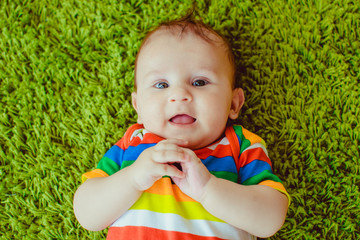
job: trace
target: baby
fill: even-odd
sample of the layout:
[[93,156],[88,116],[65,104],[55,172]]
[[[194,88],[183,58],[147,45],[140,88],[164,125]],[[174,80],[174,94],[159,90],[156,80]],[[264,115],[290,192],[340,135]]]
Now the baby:
[[107,239],[253,239],[270,236],[276,233],[284,223],[289,201],[289,197],[280,179],[273,174],[270,162],[263,139],[239,126],[230,126],[227,121],[236,119],[244,102],[243,90],[235,87],[235,65],[232,50],[226,39],[204,24],[190,16],[163,24],[147,35],[137,56],[135,68],[135,91],[132,95],[132,103],[138,115],[137,124],[131,126],[120,141],[111,148],[100,161],[96,170],[83,174],[83,183],[75,193],[74,202],[74,211],[78,220],[84,228],[95,231],[101,230],[110,226]]

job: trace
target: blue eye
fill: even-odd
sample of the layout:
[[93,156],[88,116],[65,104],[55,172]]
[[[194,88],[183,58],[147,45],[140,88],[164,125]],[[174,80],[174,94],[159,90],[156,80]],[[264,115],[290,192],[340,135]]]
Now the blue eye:
[[197,79],[199,80],[195,80],[192,84],[194,86],[198,86],[196,87],[203,86],[204,86],[209,83],[207,80],[201,79]]
[[164,89],[169,87],[169,84],[165,82],[159,82],[155,84],[154,87],[160,89]]

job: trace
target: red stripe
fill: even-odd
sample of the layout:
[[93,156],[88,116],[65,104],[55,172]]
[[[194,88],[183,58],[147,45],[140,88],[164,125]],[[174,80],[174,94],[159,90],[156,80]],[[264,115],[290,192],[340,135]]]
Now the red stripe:
[[228,139],[230,143],[230,145],[233,155],[232,155],[235,161],[237,169],[239,172],[240,166],[240,161],[239,157],[240,153],[240,145],[237,136],[233,127],[227,127],[225,132],[226,136]]
[[173,231],[167,231],[153,228],[145,227],[128,226],[124,227],[110,227],[109,232],[108,230],[107,240],[130,240],[128,239],[135,240],[157,240],[161,239],[172,240],[223,240],[222,238],[201,236],[188,233],[177,232]]
[[[146,135],[145,133],[143,140],[140,142],[145,144],[150,143],[157,143],[165,139],[163,138],[162,138],[156,135],[151,133],[147,133]],[[132,146],[134,145],[133,143]]]
[[239,160],[240,161],[240,165],[238,165],[238,170],[248,164],[255,160],[259,160],[267,162],[271,167],[272,165],[270,159],[268,158],[266,154],[263,150],[262,148],[258,147],[259,148],[249,149],[247,150],[242,153]]
[[134,131],[142,128],[143,126],[139,124],[135,124],[131,126],[127,129],[127,130],[124,135],[115,145],[116,145],[122,149],[124,150],[128,148],[130,144],[130,138]]
[[[143,125],[137,124],[133,124],[135,125],[130,126],[128,130],[126,132],[122,139],[121,139],[115,144],[119,147],[124,150],[128,148],[130,146],[137,146],[140,144],[148,144],[157,143],[163,140],[165,140],[164,139],[154,134],[149,133],[144,135],[142,140],[138,137],[136,137],[130,140],[131,137],[135,130],[144,129]],[[220,145],[221,147],[218,146],[215,150],[210,150],[212,149],[205,148],[198,150],[194,151],[200,159],[205,159],[211,155],[212,156],[219,158],[227,157],[228,156],[232,156],[232,153],[230,145]],[[215,144],[219,143],[221,140],[220,138]]]
[[208,148],[204,148],[200,150],[196,150],[195,152],[198,157],[202,159],[205,159],[209,157],[210,155],[219,158],[221,158],[229,156],[231,157],[232,155],[232,153],[230,145],[218,145],[216,149],[214,150],[212,150]]
[[144,129],[144,126],[140,124],[135,124],[131,126],[130,126],[124,135],[115,145],[116,145],[122,149],[124,150],[128,148],[130,146],[138,146],[139,144],[156,143],[160,141],[164,140],[164,139],[154,134],[145,134],[143,139],[142,140],[138,137],[136,137],[132,139],[131,138],[132,134],[137,130],[142,129]]

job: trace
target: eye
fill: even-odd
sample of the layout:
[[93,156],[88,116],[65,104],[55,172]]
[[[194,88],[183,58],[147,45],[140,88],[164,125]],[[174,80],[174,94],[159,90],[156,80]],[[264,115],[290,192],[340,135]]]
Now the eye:
[[202,79],[198,79],[196,80],[191,84],[194,86],[198,86],[196,87],[200,86],[204,86],[208,84],[209,82],[206,80]]
[[169,84],[165,82],[159,82],[155,84],[154,87],[160,89],[164,89],[169,87]]

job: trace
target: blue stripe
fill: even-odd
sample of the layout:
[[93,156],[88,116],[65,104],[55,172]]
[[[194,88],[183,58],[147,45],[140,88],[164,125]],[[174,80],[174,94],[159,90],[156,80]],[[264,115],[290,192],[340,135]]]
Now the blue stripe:
[[272,173],[272,171],[271,167],[267,162],[259,160],[255,160],[241,168],[240,169],[239,173],[241,181],[242,182],[243,182],[252,177],[259,174],[264,171],[267,170]]
[[[140,144],[137,146],[129,146],[125,151],[119,147],[115,145],[108,150],[104,156],[114,161],[120,166],[122,165],[122,161],[125,160],[129,161],[136,160],[143,151],[152,146],[157,145],[154,143],[147,144]],[[234,159],[230,156],[219,158],[212,156],[210,156],[203,160],[202,161],[205,166],[206,166],[209,171],[224,171],[237,174],[237,170],[236,165]]]
[[154,143],[150,143],[152,144],[141,144],[137,146],[129,146],[128,149],[124,150],[119,147],[116,145],[112,146],[105,154],[104,157],[106,157],[112,160],[120,166],[122,165],[122,161],[125,160],[129,161],[136,160],[142,152],[146,149],[155,145],[157,145]]
[[124,152],[121,148],[116,145],[114,145],[105,153],[104,157],[106,157],[112,160],[118,164],[120,167],[122,162]]
[[140,144],[136,146],[129,146],[126,150],[123,159],[129,161],[133,160],[137,160],[137,159],[142,152],[148,148],[156,145],[156,143],[151,143],[147,144]]
[[228,157],[219,158],[212,156],[210,156],[203,160],[202,161],[205,166],[206,166],[209,171],[224,171],[233,173],[237,174],[237,170],[235,162],[233,158],[234,157],[226,156]]

